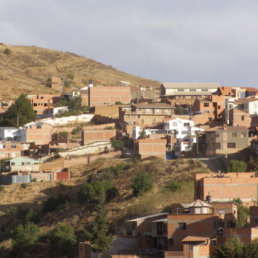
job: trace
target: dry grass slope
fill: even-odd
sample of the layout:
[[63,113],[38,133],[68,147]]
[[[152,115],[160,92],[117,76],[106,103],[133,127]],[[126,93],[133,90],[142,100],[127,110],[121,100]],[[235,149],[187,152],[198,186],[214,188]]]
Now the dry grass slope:
[[[46,86],[46,79],[54,75],[64,78],[69,74],[73,74],[74,78],[74,82],[72,86],[82,87],[86,85],[91,78],[95,84],[106,85],[115,85],[120,80],[130,81],[132,84],[138,85],[158,87],[160,85],[159,82],[138,77],[119,71],[110,66],[108,66],[90,59],[71,53],[47,49],[31,46],[13,46],[2,44],[0,44],[0,97],[9,98],[13,98],[18,96],[22,92],[26,94],[35,93],[53,93],[55,92]],[[8,54],[4,53],[6,48],[10,49],[12,53]]]

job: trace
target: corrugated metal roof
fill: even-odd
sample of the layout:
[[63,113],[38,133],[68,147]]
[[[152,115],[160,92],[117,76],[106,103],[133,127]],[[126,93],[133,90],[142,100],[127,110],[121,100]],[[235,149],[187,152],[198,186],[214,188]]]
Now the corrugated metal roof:
[[220,87],[220,84],[218,83],[171,83],[165,82],[161,84],[166,88],[170,89],[177,88],[186,88],[193,89],[191,88],[202,89],[212,89]]

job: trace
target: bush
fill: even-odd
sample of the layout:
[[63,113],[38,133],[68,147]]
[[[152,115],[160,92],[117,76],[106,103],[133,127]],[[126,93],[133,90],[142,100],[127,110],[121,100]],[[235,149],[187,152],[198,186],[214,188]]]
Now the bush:
[[7,48],[5,48],[4,51],[5,54],[10,55],[11,53],[11,49]]
[[237,160],[231,160],[228,166],[227,167],[227,171],[230,172],[245,172],[247,168],[247,164],[243,161]]
[[49,87],[53,86],[52,85],[52,79],[50,78],[49,77],[46,81],[46,85]]
[[107,199],[107,192],[110,191],[109,189],[113,188],[112,183],[108,181],[104,180],[100,181],[98,181],[91,183],[87,183],[83,185],[83,186],[78,193],[78,200],[80,204],[87,204],[92,203],[96,204],[99,203],[103,203],[112,199],[113,195],[115,194],[115,190],[114,189],[109,192],[109,196]]
[[4,190],[4,186],[2,185],[0,185],[0,191],[3,191]]
[[137,196],[141,196],[143,193],[148,191],[152,189],[152,183],[151,178],[149,174],[145,172],[138,174],[132,181],[133,195]]
[[181,184],[180,184],[177,182],[173,181],[171,182],[166,186],[170,191],[174,192],[180,189],[181,189]]
[[112,146],[116,151],[121,150],[122,150],[124,146],[124,142],[121,140],[115,140],[113,141],[112,142]]
[[28,185],[28,183],[22,183],[22,185],[21,185],[23,189],[26,189]]
[[76,247],[76,237],[74,233],[74,230],[72,226],[67,224],[57,224],[56,228],[48,233],[48,241],[50,244],[51,253],[56,257],[63,256],[72,256]]
[[110,201],[119,195],[119,191],[118,188],[114,187],[110,187],[112,188],[107,189],[106,194],[106,199],[108,203]]

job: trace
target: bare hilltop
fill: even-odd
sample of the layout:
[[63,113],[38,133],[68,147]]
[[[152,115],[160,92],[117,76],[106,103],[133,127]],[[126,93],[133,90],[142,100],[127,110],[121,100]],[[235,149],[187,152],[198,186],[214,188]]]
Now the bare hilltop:
[[47,86],[47,79],[54,75],[60,77],[64,80],[68,77],[73,77],[72,84],[65,88],[67,90],[71,87],[78,87],[80,88],[88,84],[88,80],[93,80],[94,83],[98,85],[115,85],[119,80],[128,81],[135,85],[158,87],[160,83],[156,81],[142,78],[122,72],[112,67],[95,61],[91,59],[80,56],[73,53],[64,52],[32,46],[14,46],[1,43],[0,46],[0,97],[11,99],[15,98],[22,92],[26,94],[37,93],[54,93],[54,91]]

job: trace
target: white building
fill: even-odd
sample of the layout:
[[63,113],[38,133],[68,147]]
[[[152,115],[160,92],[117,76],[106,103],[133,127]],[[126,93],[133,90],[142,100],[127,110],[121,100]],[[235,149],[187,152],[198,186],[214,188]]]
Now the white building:
[[18,141],[25,142],[26,140],[26,129],[24,128],[6,127],[0,127],[0,141]]
[[163,125],[163,129],[145,129],[141,130],[139,126],[136,126],[133,130],[133,140],[134,140],[138,139],[143,132],[144,130],[144,135],[147,136],[151,134],[158,134],[173,135],[177,142],[174,147],[175,147],[175,156],[179,156],[180,153],[184,151],[188,151],[192,150],[192,145],[197,142],[196,141],[196,136],[197,132],[201,131],[205,131],[202,129],[194,126],[194,121],[177,118],[170,118],[168,119],[164,119]]

